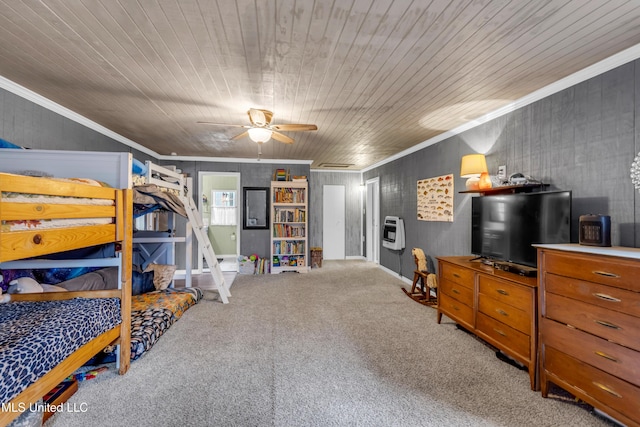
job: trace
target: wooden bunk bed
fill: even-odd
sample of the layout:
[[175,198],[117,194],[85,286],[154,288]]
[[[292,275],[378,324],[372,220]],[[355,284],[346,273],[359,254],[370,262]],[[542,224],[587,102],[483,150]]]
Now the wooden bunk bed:
[[[47,150],[0,149],[0,171],[16,174],[25,171],[65,178],[76,177],[88,177],[98,180],[118,189],[133,189],[133,200],[140,184],[150,184],[170,190],[184,201],[192,200],[186,185],[188,178],[177,172],[147,161],[143,177],[136,176],[137,169],[131,153],[111,152],[86,152]],[[145,295],[134,294],[131,299],[131,361],[141,357],[181,315],[187,308],[199,302],[203,297],[203,293],[197,288],[173,290],[167,289]],[[163,245],[169,247],[169,252],[173,252],[175,243],[185,242],[186,260],[191,261],[191,233],[192,223],[187,220],[185,232],[186,237],[169,236],[149,239],[139,238],[133,233],[131,257],[127,268],[133,267],[132,278],[132,288],[139,291],[139,260],[132,262],[137,253],[133,248],[143,251],[148,251],[145,245]],[[106,351],[93,359],[99,363],[107,363],[115,358],[113,353]],[[86,290],[88,287],[75,287],[77,283],[66,287],[71,290]],[[113,269],[110,269],[108,282],[114,283],[116,274],[112,273]],[[190,279],[191,268],[188,262],[186,279]],[[82,276],[63,283],[68,284],[84,277]],[[86,275],[96,277],[97,271]],[[135,204],[132,210],[141,208]],[[220,295],[223,302],[228,300]],[[186,285],[190,286],[190,281],[186,280]],[[147,260],[153,262],[153,256]]]
[[[0,385],[5,399],[0,416],[0,425],[6,425],[105,347],[118,344],[118,369],[120,374],[125,374],[130,366],[132,215],[132,190],[127,187],[119,189],[51,179],[0,173],[0,219],[2,223],[0,230],[0,267],[5,269],[46,268],[53,266],[117,266],[119,270],[117,289],[97,291],[59,292],[11,295],[11,302],[3,303],[2,314],[17,312],[21,317],[9,317],[0,327],[5,334],[0,343],[0,365],[5,357]],[[74,317],[80,318],[90,304],[101,314],[84,316],[83,326],[89,326],[94,335],[80,338],[74,347],[69,344],[71,340],[62,333],[51,333],[50,337],[69,345],[65,345],[48,358],[54,366],[43,367],[40,362],[32,368],[24,368],[30,360],[41,359],[42,353],[50,348],[49,344],[37,345],[45,336],[31,330],[26,332],[21,329],[34,318],[43,319],[42,323],[35,322],[34,327],[54,323],[64,332],[75,332],[61,328],[57,318],[51,319],[48,313],[61,314],[58,310],[61,306]],[[97,259],[50,260],[32,258],[114,242],[117,248],[113,257]],[[10,200],[9,193],[42,196],[46,197],[17,203]],[[92,326],[107,315],[108,305],[115,307],[113,318],[101,325]],[[107,205],[78,204],[76,198],[105,201]],[[39,339],[26,343],[11,335],[16,332]],[[48,202],[48,197],[74,198],[70,203]],[[18,345],[18,353],[24,356],[26,360],[15,363],[16,352],[9,347]],[[72,225],[53,226],[56,221],[70,219]],[[32,228],[39,222],[52,224],[52,228]],[[88,218],[100,220],[87,224],[79,220]],[[7,366],[18,367],[13,371],[4,371]],[[125,157],[117,155],[118,161],[126,161]],[[117,187],[123,183],[111,181]],[[38,317],[29,314],[38,311]],[[75,317],[72,310],[78,310]]]
[[[145,162],[145,171],[137,175],[133,167],[134,161],[131,153],[41,150],[0,149],[0,172],[17,173],[35,169],[57,177],[91,177],[118,189],[133,188],[140,184],[153,185],[177,195],[184,205],[187,217],[183,238],[174,234],[150,237],[142,232],[134,236],[134,255],[141,253],[145,256],[144,263],[152,262],[158,253],[165,252],[170,254],[169,259],[174,255],[176,243],[184,243],[185,251],[185,282],[187,287],[191,286],[193,236],[195,236],[208,262],[213,279],[222,302],[227,303],[230,292],[205,231],[202,219],[188,190],[187,179],[182,174],[149,161]],[[152,247],[148,252],[144,245]],[[158,250],[156,245],[164,246]]]

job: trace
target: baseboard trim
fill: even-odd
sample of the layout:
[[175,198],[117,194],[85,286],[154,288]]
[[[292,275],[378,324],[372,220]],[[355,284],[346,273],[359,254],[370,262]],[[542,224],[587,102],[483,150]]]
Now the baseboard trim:
[[379,268],[386,272],[388,274],[400,279],[404,282],[410,285],[412,284],[412,280],[403,276],[400,276],[399,273],[387,268],[380,264],[379,263]]

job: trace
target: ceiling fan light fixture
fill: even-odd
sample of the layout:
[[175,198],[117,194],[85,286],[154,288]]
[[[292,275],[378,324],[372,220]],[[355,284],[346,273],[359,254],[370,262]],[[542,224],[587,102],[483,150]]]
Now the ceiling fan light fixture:
[[248,132],[250,139],[257,143],[262,143],[266,142],[270,139],[272,135],[272,131],[268,129],[264,128],[249,128]]

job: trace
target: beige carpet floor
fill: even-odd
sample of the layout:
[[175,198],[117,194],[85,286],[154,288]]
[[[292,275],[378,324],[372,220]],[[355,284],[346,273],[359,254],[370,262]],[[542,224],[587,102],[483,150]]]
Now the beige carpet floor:
[[127,375],[119,376],[112,370],[82,384],[69,403],[85,411],[59,413],[47,423],[48,427],[95,426],[529,426],[604,426],[612,424],[561,392],[547,399],[530,389],[528,374],[498,359],[494,350],[446,319],[438,326],[435,309],[411,301],[400,288],[407,285],[374,265],[361,261],[325,261],[322,267],[305,274],[291,273],[257,276],[236,276],[229,305],[219,303],[214,292],[206,291],[206,299],[186,312],[145,356],[133,363]]

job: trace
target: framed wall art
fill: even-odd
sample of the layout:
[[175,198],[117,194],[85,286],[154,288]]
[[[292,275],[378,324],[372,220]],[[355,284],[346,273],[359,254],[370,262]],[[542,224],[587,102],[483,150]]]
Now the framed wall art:
[[453,173],[436,177],[419,180],[417,182],[417,219],[423,221],[432,221],[453,222],[454,179]]

